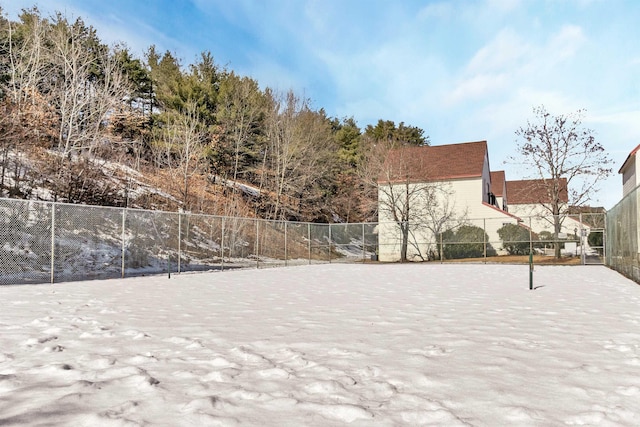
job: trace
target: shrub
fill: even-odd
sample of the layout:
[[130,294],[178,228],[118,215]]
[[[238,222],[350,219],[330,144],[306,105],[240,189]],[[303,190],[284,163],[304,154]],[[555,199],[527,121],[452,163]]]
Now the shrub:
[[[461,225],[456,232],[448,230],[442,234],[443,247],[444,253],[444,259],[450,259],[475,258],[484,256],[485,244],[489,239],[483,229],[479,227],[470,225]],[[486,243],[487,256],[494,256],[496,253],[491,244]]]
[[521,226],[514,224],[506,224],[496,231],[503,243],[503,248],[511,255],[525,255],[529,253],[530,247],[530,242],[529,244],[530,237],[529,230]]
[[603,253],[603,232],[601,231],[597,231],[595,232],[590,232],[587,239],[589,246],[594,247],[601,256]]

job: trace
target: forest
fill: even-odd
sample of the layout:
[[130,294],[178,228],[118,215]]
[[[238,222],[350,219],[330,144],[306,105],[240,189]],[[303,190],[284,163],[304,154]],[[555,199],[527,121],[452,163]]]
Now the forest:
[[361,127],[353,117],[334,118],[293,91],[277,91],[215,62],[214,53],[203,51],[193,63],[183,64],[177,52],[160,52],[152,44],[140,59],[126,47],[126,41],[112,46],[101,41],[95,28],[85,24],[81,18],[71,21],[61,12],[45,18],[36,7],[23,10],[16,22],[8,19],[0,9],[0,197],[5,197],[73,203],[151,209],[314,222],[359,222],[377,220],[377,168],[389,147],[430,144],[422,128],[383,119]]

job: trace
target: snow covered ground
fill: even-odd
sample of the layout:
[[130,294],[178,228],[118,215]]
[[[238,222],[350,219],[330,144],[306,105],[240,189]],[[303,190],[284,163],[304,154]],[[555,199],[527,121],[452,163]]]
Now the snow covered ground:
[[57,284],[0,287],[0,426],[100,425],[325,426],[469,425],[480,426],[575,425],[640,426],[640,286],[602,266],[538,267],[534,274],[535,291],[528,290],[528,266],[449,264],[383,265],[330,265],[221,272]]

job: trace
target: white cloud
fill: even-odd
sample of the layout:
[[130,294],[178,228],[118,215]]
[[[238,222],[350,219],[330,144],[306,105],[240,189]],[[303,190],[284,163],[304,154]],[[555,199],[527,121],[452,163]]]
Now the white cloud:
[[513,11],[522,5],[522,0],[487,0],[486,5],[489,9],[493,11],[497,11],[503,13],[508,13]]
[[505,28],[498,33],[495,38],[477,52],[469,62],[466,68],[466,72],[470,74],[492,70],[502,71],[506,68],[511,68],[518,65],[522,60],[527,58],[530,54],[530,47],[516,32],[509,28]]
[[[555,68],[561,63],[570,61],[583,44],[585,39],[582,28],[571,25],[562,27],[557,33],[551,35],[546,42],[538,45],[528,42],[515,30],[508,28],[503,29],[491,40],[479,49],[469,61],[459,77],[458,82],[446,99],[447,105],[453,105],[480,97],[492,98],[496,96],[508,97],[520,87],[539,88],[544,93],[544,85],[553,85]],[[542,103],[541,99],[536,104]]]
[[506,73],[498,73],[494,74],[478,74],[462,81],[456,87],[448,96],[446,100],[447,105],[466,102],[470,101],[474,101],[479,98],[488,96],[505,88],[507,83],[508,77]]
[[434,19],[447,19],[453,16],[455,10],[451,2],[436,2],[430,3],[424,7],[418,12],[417,17],[419,21],[426,21]]
[[584,44],[586,38],[581,27],[574,25],[565,25],[560,31],[551,38],[544,52],[548,54],[547,59],[552,58],[557,62],[565,60],[573,56]]

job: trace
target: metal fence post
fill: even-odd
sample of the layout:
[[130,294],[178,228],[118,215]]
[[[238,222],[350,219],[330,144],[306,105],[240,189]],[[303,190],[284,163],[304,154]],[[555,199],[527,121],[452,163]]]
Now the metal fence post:
[[362,255],[363,263],[366,262],[366,254],[365,235],[365,227],[364,223],[361,224],[362,228]]
[[289,265],[288,264],[288,255],[287,236],[287,226],[288,222],[286,221],[284,221],[284,250],[285,266]]
[[329,223],[329,261],[330,265],[332,260],[332,255],[331,251],[332,247],[332,238],[331,227],[331,223]]
[[[606,249],[607,237],[607,215],[606,211],[603,215],[602,240],[602,251],[603,263],[604,265],[608,265],[607,260],[607,253]],[[637,253],[637,248],[636,251]]]
[[260,249],[259,240],[259,225],[260,221],[256,219],[256,242],[255,246],[256,258],[256,268],[259,268],[259,247]]
[[483,218],[483,251],[484,261],[485,265],[487,261],[487,241],[486,224],[486,220],[487,219]]
[[178,212],[178,249],[177,270],[178,275],[181,271],[181,224],[182,214],[180,210]]
[[55,216],[56,206],[55,201],[52,205],[51,226],[51,260],[50,269],[51,267],[50,276],[50,283],[53,284],[55,276]]
[[308,247],[308,263],[310,266],[311,262],[311,224],[309,223],[307,223],[307,227]]
[[221,222],[221,247],[220,251],[221,257],[221,271],[224,271],[224,257],[225,237],[225,221],[226,217],[222,217]]
[[126,237],[125,233],[126,227],[125,229],[126,223],[126,216],[127,208],[124,208],[122,212],[122,245],[121,268],[121,278],[125,278],[125,269]]
[[532,219],[533,218],[529,217],[529,236],[530,250],[530,254],[534,253],[533,252],[533,248],[532,225]]
[[581,257],[581,261],[582,265],[586,265],[585,243],[585,238],[583,230],[582,213],[582,212],[579,213],[580,233],[580,239]]

